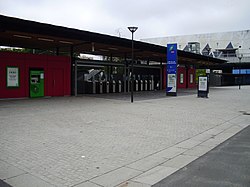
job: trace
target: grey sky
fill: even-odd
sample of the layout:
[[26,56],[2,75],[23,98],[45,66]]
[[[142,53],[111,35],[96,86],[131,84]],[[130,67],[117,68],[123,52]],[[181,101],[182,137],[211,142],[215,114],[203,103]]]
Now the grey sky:
[[117,36],[120,34],[123,37],[131,38],[131,33],[127,30],[127,26],[135,25],[139,27],[138,31],[134,34],[136,39],[164,36],[204,33],[214,32],[233,31],[250,29],[250,0],[173,0],[39,0],[0,0],[0,14],[32,20],[47,23],[75,28]]

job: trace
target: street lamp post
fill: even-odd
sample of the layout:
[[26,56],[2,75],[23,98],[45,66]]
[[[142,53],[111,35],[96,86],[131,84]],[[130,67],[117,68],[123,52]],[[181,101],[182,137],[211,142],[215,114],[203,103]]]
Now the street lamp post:
[[132,34],[132,57],[131,72],[131,85],[130,83],[131,87],[131,103],[133,103],[133,98],[134,82],[134,45],[133,36],[134,32],[139,28],[137,27],[128,27],[128,28]]
[[239,74],[240,78],[239,83],[239,89],[241,89],[242,78],[241,71],[241,60],[243,56],[244,55],[240,53],[240,50],[241,46],[239,46],[237,55],[239,60]]
[[239,85],[239,89],[241,89],[242,80],[241,69],[241,60],[243,56],[243,54],[239,54],[238,56],[239,62],[239,74],[240,78]]

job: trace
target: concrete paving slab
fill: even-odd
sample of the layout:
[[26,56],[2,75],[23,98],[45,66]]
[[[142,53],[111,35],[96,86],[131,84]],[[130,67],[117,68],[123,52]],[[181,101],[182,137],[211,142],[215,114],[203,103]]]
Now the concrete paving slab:
[[237,125],[233,125],[235,126],[232,126],[224,131],[223,133],[236,133],[240,132],[243,128],[243,127]]
[[146,171],[150,169],[167,161],[169,159],[167,158],[161,157],[160,158],[158,154],[153,154],[155,155],[152,155],[137,161],[126,166],[126,167],[142,171]]
[[201,133],[201,134],[195,136],[191,138],[190,139],[190,140],[195,141],[202,142],[207,140],[213,137],[213,135],[205,133]]
[[194,147],[203,142],[201,141],[203,140],[198,141],[200,140],[196,140],[188,139],[190,140],[186,140],[180,143],[175,145],[175,147],[184,148],[189,149]]
[[211,139],[222,143],[223,142],[225,141],[237,133],[238,132],[232,133],[234,132],[229,133],[225,133],[225,131],[219,134],[213,138]]
[[17,176],[27,173],[27,172],[24,171],[7,163],[3,161],[0,160],[0,179],[2,179],[2,180]]
[[214,128],[208,130],[204,132],[205,134],[216,135],[222,132],[223,130],[224,129],[214,127]]
[[76,185],[72,186],[75,187],[102,187],[99,185],[95,184],[91,182],[83,182],[83,183]]
[[16,177],[10,178],[6,180],[5,181],[9,184],[14,187],[54,187],[54,185],[52,185],[40,179],[29,174],[22,174],[24,175],[20,175]]
[[179,155],[187,150],[188,149],[177,147],[178,146],[174,146],[170,147],[161,151],[157,153],[155,153],[155,156],[160,157],[161,157],[165,158],[170,159],[178,155]]
[[199,157],[205,154],[212,149],[210,148],[212,147],[202,146],[199,145],[195,147],[191,149],[190,149],[182,154],[186,155],[195,156]]
[[220,129],[225,130],[231,127],[232,125],[233,127],[233,124],[228,122],[226,122],[224,123],[215,127],[218,129]]
[[[148,185],[152,185],[160,181],[165,178],[165,177],[170,175],[177,171],[179,169],[175,168],[162,166],[158,166],[140,175],[135,178],[131,179],[131,181],[132,181],[143,184]],[[128,185],[129,187],[136,184],[131,183],[131,184]]]
[[92,182],[99,185],[107,187],[112,187],[120,184],[125,181],[130,179],[142,173],[142,172],[137,170],[125,167],[123,167],[105,174],[98,177],[90,180],[90,182]]
[[213,139],[215,138],[211,139],[210,139],[200,144],[200,146],[204,146],[211,147],[211,148],[215,147],[223,142],[221,141],[223,140]]
[[[209,99],[197,99],[196,95],[189,95],[174,97],[166,97],[164,92],[159,93],[163,96],[158,97],[157,92],[150,92],[150,97],[145,93],[141,94],[143,98],[131,104],[129,98],[121,100],[114,99],[120,95],[112,94],[112,98],[108,99],[89,97],[61,97],[55,98],[0,101],[0,159],[37,177],[53,185],[62,187],[71,186],[103,175],[153,154],[158,158],[172,158],[187,150],[179,148],[176,152],[172,147],[185,140],[204,142],[209,137],[214,137],[227,129],[219,125],[227,122],[236,125],[244,127],[249,124],[249,116],[244,115],[238,111],[250,111],[250,99],[249,95],[250,87],[245,87],[239,92],[233,87],[211,89]],[[224,137],[206,142],[210,148],[220,144]],[[239,118],[237,125],[229,121],[234,118]],[[205,136],[196,136],[203,133]],[[195,145],[186,145],[191,148]],[[216,128],[214,132],[210,129]],[[135,95],[140,96],[140,92]]]
[[142,183],[140,182],[132,181],[128,181],[116,187],[150,187],[153,185],[147,184]]
[[191,162],[197,159],[199,157],[195,156],[184,155],[180,155],[162,164],[162,166],[175,168],[179,169],[185,166]]

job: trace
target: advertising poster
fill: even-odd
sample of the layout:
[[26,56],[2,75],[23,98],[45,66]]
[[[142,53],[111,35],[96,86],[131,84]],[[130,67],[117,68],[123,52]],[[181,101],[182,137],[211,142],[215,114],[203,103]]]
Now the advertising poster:
[[199,84],[198,91],[207,91],[208,86],[208,82],[207,77],[199,77],[199,82],[198,86]]
[[19,87],[19,68],[17,67],[7,67],[7,87],[12,88]]
[[175,95],[176,97],[177,85],[177,44],[168,44],[167,47],[167,64],[166,68],[167,78],[167,86],[166,91],[167,95]]

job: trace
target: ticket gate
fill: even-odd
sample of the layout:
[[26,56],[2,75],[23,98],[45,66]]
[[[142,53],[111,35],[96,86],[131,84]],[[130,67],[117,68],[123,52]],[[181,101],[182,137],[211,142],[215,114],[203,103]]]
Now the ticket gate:
[[117,92],[116,91],[116,83],[113,79],[111,89],[112,94],[113,93]]
[[110,88],[109,81],[107,81],[106,84],[106,93],[110,93]]
[[136,91],[140,90],[138,88],[138,80],[135,80],[135,91]]
[[148,82],[149,81],[145,80],[144,85],[144,90],[147,91],[148,89]]
[[103,82],[101,80],[99,83],[99,93],[102,94],[103,92]]
[[143,88],[143,80],[140,80],[140,91],[141,91],[145,90]]
[[116,85],[116,92],[121,93],[122,91],[122,81],[119,80]]
[[147,89],[151,91],[152,89],[152,80],[149,80],[148,83],[148,88],[150,89]]

